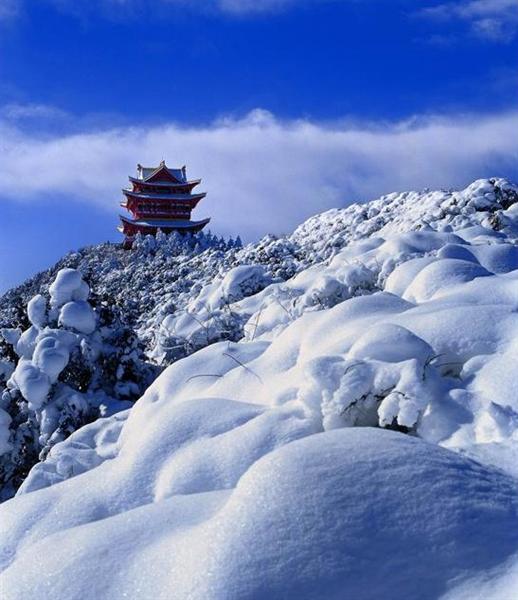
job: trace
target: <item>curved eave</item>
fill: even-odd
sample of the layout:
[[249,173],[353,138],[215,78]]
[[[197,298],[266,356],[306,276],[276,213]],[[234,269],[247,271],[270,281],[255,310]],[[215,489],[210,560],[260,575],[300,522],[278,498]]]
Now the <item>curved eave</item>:
[[210,222],[210,217],[199,221],[190,221],[170,219],[164,220],[155,220],[157,221],[149,220],[145,221],[141,220],[133,220],[122,215],[119,216],[122,222],[133,226],[151,230],[158,229],[189,229],[202,228]]
[[201,179],[193,180],[182,182],[160,182],[158,181],[154,182],[150,182],[146,180],[140,179],[130,176],[129,177],[129,181],[136,184],[153,187],[153,186],[160,187],[187,187],[191,186],[194,187],[201,183]]

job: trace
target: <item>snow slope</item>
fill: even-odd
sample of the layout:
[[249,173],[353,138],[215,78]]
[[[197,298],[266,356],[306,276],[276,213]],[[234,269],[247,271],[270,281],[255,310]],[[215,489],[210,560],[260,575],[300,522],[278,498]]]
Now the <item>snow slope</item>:
[[278,249],[289,244],[293,278],[281,277],[269,261],[252,259],[258,248],[231,251],[237,257],[183,299],[179,310],[152,307],[153,318],[139,320],[141,331],[160,330],[150,354],[163,356],[163,340],[197,340],[200,350],[170,365],[130,410],[87,425],[53,448],[45,461],[34,467],[16,497],[0,506],[1,590],[5,599],[20,600],[27,597],[81,599],[157,598],[230,599],[294,598],[508,600],[518,594],[518,398],[515,370],[518,354],[518,190],[504,180],[482,180],[457,193],[433,192],[392,195],[376,201],[318,215],[298,228],[289,240],[273,241]]
[[[518,529],[509,526],[518,518],[518,501],[514,482],[502,474],[420,440],[397,433],[371,429],[346,429],[313,435],[284,446],[257,459],[232,487],[208,485],[216,465],[233,479],[240,457],[250,439],[265,427],[257,422],[264,414],[253,416],[253,409],[216,401],[217,420],[203,403],[175,411],[178,436],[206,433],[214,440],[212,452],[208,442],[185,443],[183,452],[206,459],[193,471],[185,470],[187,459],[177,461],[177,479],[185,478],[175,493],[153,499],[151,482],[136,479],[137,464],[129,454],[75,479],[82,482],[83,494],[70,481],[7,504],[3,517],[11,533],[4,547],[6,566],[2,581],[5,600],[24,598],[230,598],[395,598],[432,600],[446,593],[454,583],[467,585],[471,576],[482,573],[505,578],[497,569],[514,555],[518,545]],[[28,533],[19,516],[22,512],[33,525]],[[18,550],[13,561],[10,538],[17,539]]]

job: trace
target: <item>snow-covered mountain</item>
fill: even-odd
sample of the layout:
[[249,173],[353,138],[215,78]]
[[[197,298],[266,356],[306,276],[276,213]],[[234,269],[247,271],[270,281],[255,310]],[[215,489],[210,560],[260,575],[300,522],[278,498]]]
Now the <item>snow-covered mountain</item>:
[[[204,235],[186,241],[174,236],[140,240],[130,253],[108,244],[67,256],[56,267],[3,297],[0,312],[5,331],[0,441],[7,496],[21,483],[17,495],[0,506],[1,589],[5,598],[180,599],[297,598],[512,599],[518,591],[518,398],[514,370],[518,357],[518,188],[503,179],[478,180],[463,191],[391,194],[372,202],[335,210],[311,218],[288,237],[246,246]],[[163,371],[135,404],[142,386]]]

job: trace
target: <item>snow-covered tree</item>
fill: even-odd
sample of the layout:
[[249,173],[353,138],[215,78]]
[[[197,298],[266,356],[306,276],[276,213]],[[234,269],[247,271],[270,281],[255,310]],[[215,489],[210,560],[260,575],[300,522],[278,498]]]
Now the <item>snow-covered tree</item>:
[[27,311],[29,326],[25,329],[6,329],[2,331],[4,351],[0,367],[0,375],[4,388],[1,398],[0,417],[0,479],[4,496],[12,494],[32,465],[38,460],[44,459],[50,448],[84,424],[102,415],[110,414],[127,406],[140,395],[152,378],[153,369],[144,362],[141,347],[134,333],[115,318],[107,299],[93,298],[95,308],[89,300],[91,290],[78,270],[66,268],[59,271],[49,290],[49,298],[38,293],[28,302]]

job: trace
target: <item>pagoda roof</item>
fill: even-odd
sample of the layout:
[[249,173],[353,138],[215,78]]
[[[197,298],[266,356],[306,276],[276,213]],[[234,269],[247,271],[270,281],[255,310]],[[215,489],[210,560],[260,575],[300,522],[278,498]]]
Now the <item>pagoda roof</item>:
[[201,179],[191,180],[187,180],[175,183],[173,182],[167,182],[155,181],[149,182],[143,179],[140,179],[136,177],[129,176],[130,182],[140,184],[146,186],[146,185],[160,187],[178,187],[193,186],[197,185],[201,183]]
[[179,183],[186,183],[187,181],[185,167],[179,168],[168,168],[164,161],[163,161],[156,167],[145,167],[139,164],[137,168],[138,179],[145,182],[151,179],[162,171],[164,171]]
[[209,218],[199,221],[168,219],[139,219],[135,220],[119,215],[121,220],[129,224],[142,227],[157,228],[164,228],[187,229],[203,226],[207,224],[210,220]]
[[189,194],[147,194],[138,192],[134,192],[131,190],[126,189],[122,189],[123,195],[129,196],[140,199],[147,200],[176,200],[191,201],[198,200],[205,197],[207,193]]

